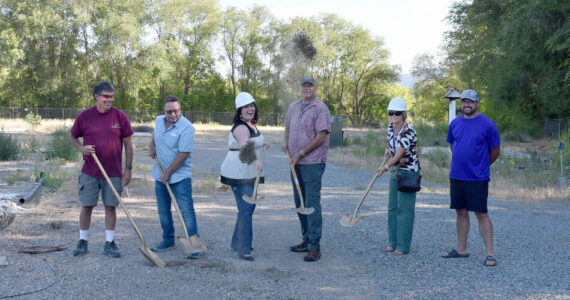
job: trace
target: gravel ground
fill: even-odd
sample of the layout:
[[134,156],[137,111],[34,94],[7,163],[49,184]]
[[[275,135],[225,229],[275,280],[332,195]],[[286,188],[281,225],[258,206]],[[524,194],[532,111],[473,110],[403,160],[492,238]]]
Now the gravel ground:
[[[264,199],[257,207],[254,217],[254,262],[240,261],[229,246],[237,211],[232,193],[218,183],[218,169],[226,153],[227,130],[198,131],[193,159],[194,169],[193,184],[199,231],[209,250],[198,260],[185,260],[182,247],[158,254],[168,265],[164,268],[153,267],[139,251],[140,243],[123,213],[119,210],[116,240],[123,256],[117,259],[103,256],[104,232],[104,214],[101,206],[94,211],[89,243],[90,251],[84,258],[70,255],[78,239],[78,212],[75,180],[65,187],[53,192],[45,191],[39,204],[27,206],[31,209],[16,218],[13,224],[0,233],[0,256],[6,256],[9,265],[0,268],[0,299],[23,294],[22,299],[117,298],[266,298],[289,299],[326,298],[493,298],[570,299],[569,253],[570,236],[567,228],[570,212],[568,202],[526,202],[489,199],[489,209],[495,230],[495,250],[498,263],[496,267],[483,267],[485,253],[475,216],[471,215],[471,233],[469,237],[470,259],[443,259],[439,256],[456,245],[455,213],[448,208],[448,197],[445,187],[427,186],[417,197],[415,227],[410,255],[398,257],[382,252],[387,242],[387,177],[380,177],[358,213],[366,218],[355,227],[343,227],[338,223],[343,214],[351,213],[372,177],[370,171],[348,168],[329,162],[324,176],[322,193],[323,221],[322,258],[319,262],[305,263],[302,254],[289,252],[288,247],[300,241],[300,227],[294,210],[286,156],[280,151],[281,131],[268,130],[263,132],[273,145],[266,156],[266,184],[259,188]],[[123,195],[127,206],[145,237],[149,248],[160,241],[161,232],[156,211],[153,184],[150,178],[150,158],[144,157],[144,150],[136,150],[135,178],[129,187],[130,197]],[[27,246],[64,246],[64,251],[32,255],[19,253],[18,249]],[[135,144],[140,148],[148,143],[148,137],[135,137]]]

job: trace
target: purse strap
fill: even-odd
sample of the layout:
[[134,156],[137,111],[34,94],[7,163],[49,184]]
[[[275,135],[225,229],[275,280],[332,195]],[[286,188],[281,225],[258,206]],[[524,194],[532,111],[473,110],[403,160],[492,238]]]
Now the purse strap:
[[[416,153],[418,164],[418,173],[421,177],[422,175],[422,171],[421,164],[419,158],[419,151],[416,144],[416,146],[413,148],[416,148]],[[409,128],[408,124],[406,121],[403,126],[400,130],[400,132],[405,128],[403,127]],[[396,171],[396,175],[398,175],[399,165],[398,163],[398,166],[395,167]],[[396,155],[392,155],[393,158]]]

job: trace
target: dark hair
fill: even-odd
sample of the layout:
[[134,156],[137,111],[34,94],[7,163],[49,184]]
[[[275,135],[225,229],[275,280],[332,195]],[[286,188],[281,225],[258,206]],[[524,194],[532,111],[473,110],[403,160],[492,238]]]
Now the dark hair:
[[167,96],[164,100],[164,105],[168,103],[169,102],[178,102],[180,105],[180,102],[178,97],[173,95],[171,95]]
[[[240,121],[241,119],[241,109],[246,106],[242,106],[242,107],[237,108],[233,118],[233,122],[234,124]],[[251,124],[256,124],[258,120],[258,108],[255,104],[255,102],[252,102],[255,108],[255,112],[254,117],[251,122],[253,123]]]
[[93,96],[98,95],[99,95],[104,91],[114,92],[115,90],[115,89],[112,83],[106,81],[102,81],[95,85],[95,86],[93,90]]

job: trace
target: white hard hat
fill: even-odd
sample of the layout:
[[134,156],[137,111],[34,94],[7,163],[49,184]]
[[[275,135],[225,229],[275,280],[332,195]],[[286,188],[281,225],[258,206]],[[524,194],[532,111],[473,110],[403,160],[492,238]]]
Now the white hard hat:
[[407,107],[406,103],[404,99],[400,97],[395,97],[391,99],[388,106],[388,110],[397,111],[407,111]]
[[242,107],[251,103],[255,102],[255,99],[249,93],[245,92],[240,92],[237,96],[235,100],[236,109]]

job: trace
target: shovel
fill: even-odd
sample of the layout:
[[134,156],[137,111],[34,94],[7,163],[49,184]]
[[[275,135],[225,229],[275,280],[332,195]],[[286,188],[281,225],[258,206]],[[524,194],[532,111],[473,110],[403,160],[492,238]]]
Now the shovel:
[[[194,253],[202,252],[207,250],[207,248],[202,242],[196,234],[191,237],[189,236],[185,222],[176,199],[167,181],[166,185],[168,192],[173,203],[178,216],[182,225],[186,238],[179,237],[178,240],[182,246],[185,253],[188,256]],[[158,160],[157,156],[153,159],[155,160],[162,174],[164,173],[163,169]]]
[[141,242],[141,246],[140,250],[143,255],[155,266],[162,267],[166,266],[166,263],[161,259],[147,247],[143,236],[136,225],[134,221],[127,210],[124,204],[103,167],[97,157],[95,153],[91,153],[91,155],[95,161],[99,168],[101,172],[104,176],[108,184],[115,196],[119,202],[121,207],[125,213],[129,221],[135,230]]
[[[260,178],[261,174],[261,170],[258,170],[257,172],[257,176],[255,181],[253,193],[251,198],[248,196],[244,194],[242,198],[247,202],[251,204],[256,204],[257,196],[257,192]],[[268,149],[264,146],[262,153],[261,164],[262,167],[263,165],[266,149]]]
[[[300,200],[300,206],[301,207],[297,208],[298,213],[306,215],[310,215],[314,212],[314,208],[310,207],[305,207],[304,204],[304,200],[302,194],[297,176],[294,165],[291,162],[289,163],[292,173]],[[291,157],[288,151],[287,152],[289,159],[289,161],[291,161]]]
[[[364,194],[358,203],[354,212],[352,216],[348,214],[348,213],[343,216],[340,221],[341,225],[348,227],[354,226],[358,224],[364,217],[357,217],[357,213],[360,207],[361,206],[372,187],[378,177],[378,175],[376,171],[375,174],[373,178],[367,188]],[[382,165],[385,165],[388,160],[389,157],[386,157]]]

